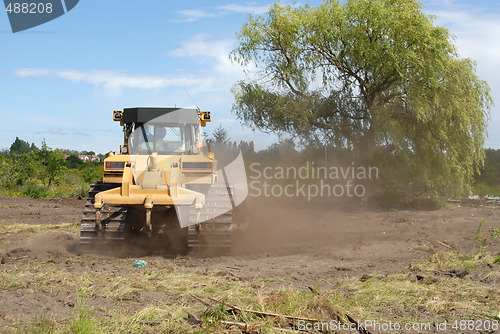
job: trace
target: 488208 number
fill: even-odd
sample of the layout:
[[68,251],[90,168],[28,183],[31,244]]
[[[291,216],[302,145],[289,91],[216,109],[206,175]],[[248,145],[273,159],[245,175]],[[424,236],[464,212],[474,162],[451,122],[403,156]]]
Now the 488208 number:
[[52,3],[48,2],[49,3],[9,3],[6,8],[6,12],[10,13],[19,14],[19,13],[26,14],[41,14],[45,13],[49,14],[52,13],[53,9]]
[[500,322],[497,320],[455,320],[452,324],[451,328],[457,331],[462,331],[466,330],[475,331],[481,331],[485,330],[488,331],[492,330],[493,331],[497,331],[500,327]]

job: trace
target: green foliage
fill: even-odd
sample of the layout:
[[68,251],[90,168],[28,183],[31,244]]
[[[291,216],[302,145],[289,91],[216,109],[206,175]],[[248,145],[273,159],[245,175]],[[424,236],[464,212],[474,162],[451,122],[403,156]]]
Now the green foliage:
[[500,239],[500,228],[496,228],[490,227],[490,234],[493,240],[494,239]]
[[482,220],[479,225],[474,238],[474,246],[477,246],[479,250],[478,254],[482,255],[485,252],[489,237],[493,241],[500,238],[500,230],[499,228],[489,227],[489,235],[483,236],[483,225],[486,223],[485,220]]
[[270,145],[266,150],[259,152],[257,160],[261,162],[268,163],[272,164],[278,161],[281,163],[292,164],[299,161],[304,160],[301,155],[297,149],[296,145],[292,139],[288,138],[281,138],[278,142]]
[[489,111],[492,103],[488,85],[475,74],[475,64],[472,60],[459,58],[448,30],[434,25],[432,17],[423,13],[420,2],[412,0],[352,0],[342,3],[331,0],[326,0],[317,8],[273,5],[266,16],[250,16],[239,32],[239,44],[232,54],[233,59],[243,65],[256,64],[260,80],[238,82],[233,89],[236,100],[233,110],[244,123],[255,129],[291,134],[307,141],[321,140],[354,152],[358,163],[377,164],[385,177],[381,186],[395,193],[409,193],[413,196],[462,194],[469,191],[474,175],[482,165],[484,154],[483,147]]
[[39,184],[35,181],[29,181],[25,186],[22,191],[22,195],[25,197],[38,198],[42,198],[49,197],[50,193],[47,187],[44,186]]
[[396,192],[387,191],[385,192],[381,192],[374,195],[369,199],[368,204],[375,209],[405,209],[428,210],[436,210],[445,206],[447,200],[441,197],[421,196],[417,197],[405,196]]
[[17,329],[16,333],[31,334],[45,334],[58,333],[57,329],[57,322],[53,320],[47,319],[45,315],[40,316],[42,317],[36,317],[29,323],[21,323]]
[[37,176],[42,182],[45,186],[50,187],[53,181],[58,181],[59,176],[63,174],[66,169],[64,155],[60,150],[53,150],[46,145],[45,140],[42,143],[42,147],[35,158],[36,162],[42,167],[38,169],[38,174]]
[[479,253],[483,253],[486,246],[487,238],[483,238],[482,236],[483,224],[486,221],[482,220],[479,225],[474,238],[474,244],[478,246],[479,248]]
[[480,174],[475,177],[476,184],[474,189],[476,194],[483,196],[500,196],[500,150],[490,149],[485,150],[486,155],[485,162]]
[[241,140],[239,144],[236,142],[232,142],[229,137],[227,130],[220,124],[213,132],[213,137],[205,139],[208,146],[208,152],[211,152],[215,154],[219,166],[224,166],[233,161],[238,155],[241,152],[245,158],[252,157],[255,153],[254,145],[253,141],[247,142]]
[[80,168],[85,163],[80,159],[79,159],[78,155],[72,154],[67,157],[66,160],[65,164],[67,168],[72,169]]
[[94,181],[99,179],[100,177],[99,172],[94,168],[86,168],[81,171],[81,175],[84,182],[88,183],[92,183]]
[[37,149],[33,142],[31,145],[27,142],[16,137],[15,141],[11,145],[9,150],[10,154],[17,154],[28,153]]
[[27,151],[28,143],[16,137],[9,152],[0,155],[0,196],[21,196],[37,198],[46,197],[72,197],[85,196],[90,183],[96,180],[102,179],[103,167],[99,162],[83,162],[76,155],[72,155],[66,161],[63,151],[58,149],[53,150],[43,141],[40,150],[33,145],[29,146],[31,150]]
[[226,130],[221,126],[223,125],[219,125],[215,130],[213,134],[213,142],[218,144],[223,143],[227,143],[229,140],[227,130]]
[[83,286],[76,292],[77,296],[77,300],[78,314],[73,320],[71,324],[71,328],[73,333],[78,334],[91,334],[96,332],[99,328],[99,323],[97,319],[92,316],[91,310],[88,308],[87,303],[91,296],[91,290],[88,286]]
[[80,154],[83,155],[95,155],[95,152],[93,151],[81,151]]

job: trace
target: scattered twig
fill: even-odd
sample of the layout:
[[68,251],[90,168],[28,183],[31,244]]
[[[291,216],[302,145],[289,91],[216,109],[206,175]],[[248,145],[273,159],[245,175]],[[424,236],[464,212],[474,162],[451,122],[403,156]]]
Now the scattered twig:
[[[321,322],[323,321],[319,319],[307,318],[301,317],[291,316],[275,313],[252,310],[244,309],[225,303],[225,305],[229,307],[228,312],[232,311],[243,312],[251,313],[264,316],[281,317],[286,319],[295,320],[302,320],[310,322]],[[215,302],[220,302],[212,298],[210,298],[211,300]]]
[[210,304],[198,297],[192,294],[189,294],[190,296],[204,305],[212,311],[216,311],[216,308]]
[[[235,306],[230,305],[226,303],[226,306],[228,306],[230,311],[246,312],[266,316],[280,317],[292,320],[301,320],[309,322],[326,322],[323,320],[310,318],[291,316],[274,313],[243,309]],[[360,334],[372,334],[362,327],[358,321],[348,314],[342,311],[343,314],[337,314],[337,321],[341,321],[342,315],[346,318],[352,323],[355,324],[357,329]],[[213,301],[218,302],[216,299],[210,298]]]
[[211,323],[216,323],[220,322],[222,324],[230,326],[237,326],[241,328],[243,330],[241,331],[247,332],[253,328],[257,325],[262,324],[257,322],[251,323],[247,323],[231,321],[227,321],[223,320],[215,321],[211,319],[208,319],[208,322]]
[[[265,312],[245,309],[225,303],[223,304],[228,307],[225,311],[232,312],[244,312],[251,313],[263,316],[278,317],[293,320],[300,320],[308,322],[317,323],[323,323],[327,321],[319,319],[292,316],[269,312]],[[338,312],[336,321],[339,321],[343,318],[347,318],[350,323],[355,324],[357,329],[360,334],[372,334],[368,330],[364,329],[358,321],[348,314],[344,312]],[[253,323],[249,324],[245,323],[230,321],[222,321],[221,319],[220,323],[228,325],[235,325],[240,327],[245,332],[249,330],[256,325],[261,323]],[[192,297],[212,310],[215,310],[215,307],[200,298],[190,294]],[[276,330],[295,332],[295,331],[288,330],[281,328],[275,327]],[[217,303],[221,302],[213,298],[209,297],[209,299]],[[213,321],[209,319],[208,321],[212,323]]]
[[438,241],[438,243],[450,249],[454,249],[452,247],[442,242]]
[[370,332],[362,327],[359,322],[346,313],[343,314],[347,317],[347,319],[353,324],[355,324],[357,329],[360,334],[371,334]]
[[130,301],[135,299],[131,297],[121,297],[116,299],[119,299],[117,300],[124,301]]
[[187,312],[188,316],[188,322],[191,322],[197,324],[201,324],[202,322],[202,320],[198,318],[195,314],[190,314],[192,313]]
[[317,319],[301,317],[285,315],[281,314],[268,312],[264,312],[252,310],[242,309],[238,307],[231,307],[231,310],[242,312],[253,313],[258,315],[275,317],[279,317],[292,320],[303,320],[309,322],[321,322],[321,320]]

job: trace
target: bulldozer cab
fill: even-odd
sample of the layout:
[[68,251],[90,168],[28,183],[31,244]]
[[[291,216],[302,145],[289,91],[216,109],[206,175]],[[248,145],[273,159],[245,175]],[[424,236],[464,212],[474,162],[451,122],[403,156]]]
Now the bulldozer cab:
[[198,130],[196,126],[189,124],[185,125],[173,124],[140,124],[136,125],[133,134],[129,139],[129,146],[132,153],[139,154],[152,154],[154,151],[161,155],[191,154],[193,145],[195,145]]
[[200,114],[197,110],[184,108],[127,108],[123,110],[122,121],[125,127],[125,145],[127,145],[129,153],[134,154],[151,154],[155,152],[161,155],[171,155],[190,154],[200,151],[193,148],[201,145],[200,140],[200,125],[204,125],[202,117],[205,114]]

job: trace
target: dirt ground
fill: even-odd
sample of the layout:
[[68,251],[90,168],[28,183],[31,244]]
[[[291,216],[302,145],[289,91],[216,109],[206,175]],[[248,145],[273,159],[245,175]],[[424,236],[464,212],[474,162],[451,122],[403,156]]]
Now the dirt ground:
[[[274,280],[285,278],[288,283],[299,288],[315,287],[318,282],[326,278],[407,272],[411,264],[440,250],[454,250],[466,253],[474,252],[476,234],[482,220],[485,236],[489,227],[500,228],[500,210],[491,206],[462,206],[455,204],[433,211],[376,211],[365,208],[349,208],[338,203],[325,202],[307,203],[283,203],[267,200],[256,200],[253,204],[254,210],[250,218],[248,230],[235,236],[232,255],[211,258],[175,257],[176,270],[187,273],[214,270],[242,281],[266,280],[271,284],[282,284],[284,280]],[[90,264],[71,260],[81,254],[78,245],[78,231],[84,200],[72,199],[50,199],[0,198],[0,275],[23,275],[30,266],[46,265],[51,271],[62,271],[74,278],[89,273],[112,272],[117,275],[132,268],[131,264],[137,257],[113,266],[106,262],[95,261]],[[75,300],[71,293],[58,291],[56,280],[53,289],[32,290],[25,284],[15,288],[4,287],[0,291],[0,331],[4,330],[18,319],[29,319],[44,314],[63,319],[70,316],[74,310]],[[132,306],[129,302],[125,307],[139,308],[155,298],[163,298],[145,290]],[[150,255],[139,257],[151,263],[160,263],[173,258],[168,255]],[[483,245],[493,254],[500,255],[500,242],[490,239]],[[95,259],[113,259],[111,254],[96,254]],[[1,227],[11,225],[20,226],[17,230],[7,232]],[[492,264],[489,270],[500,271],[500,264]]]

